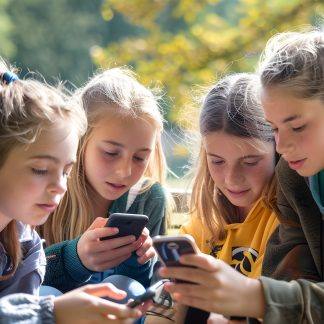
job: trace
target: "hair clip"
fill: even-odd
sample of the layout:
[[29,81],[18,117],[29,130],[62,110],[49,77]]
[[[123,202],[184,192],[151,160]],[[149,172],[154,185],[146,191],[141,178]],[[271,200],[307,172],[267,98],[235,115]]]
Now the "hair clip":
[[5,84],[10,84],[10,83],[15,81],[19,79],[18,77],[15,73],[11,72],[5,72],[1,75],[0,75],[3,82],[7,83]]

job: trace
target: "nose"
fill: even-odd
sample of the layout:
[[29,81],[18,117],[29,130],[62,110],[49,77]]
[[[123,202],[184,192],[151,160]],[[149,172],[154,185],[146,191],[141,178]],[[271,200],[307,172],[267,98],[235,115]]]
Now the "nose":
[[126,178],[130,176],[132,172],[132,162],[131,158],[125,157],[124,157],[120,159],[116,167],[116,173],[119,177],[124,178]]
[[225,172],[225,183],[230,186],[234,186],[243,182],[244,178],[243,172],[239,166],[230,166]]
[[275,134],[276,150],[279,154],[284,154],[290,152],[293,148],[293,143],[288,134],[283,131],[281,131],[277,130],[279,131]]
[[66,176],[62,174],[63,175],[55,176],[52,181],[49,185],[48,187],[48,191],[53,194],[63,194],[66,192],[67,188],[67,180]]

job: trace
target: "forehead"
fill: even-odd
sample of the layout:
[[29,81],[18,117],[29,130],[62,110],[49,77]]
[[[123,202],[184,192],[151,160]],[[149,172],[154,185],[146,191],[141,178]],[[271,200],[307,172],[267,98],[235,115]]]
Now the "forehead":
[[261,94],[261,101],[265,114],[266,119],[271,122],[276,124],[283,123],[288,119],[295,116],[308,118],[317,117],[323,114],[324,116],[324,102],[318,99],[308,99],[298,98],[288,91],[277,87],[270,88],[266,88],[262,89]]
[[102,118],[95,124],[93,129],[91,133],[90,140],[98,141],[112,140],[126,145],[141,146],[151,146],[151,142],[155,140],[155,136],[157,132],[157,127],[150,121],[139,117],[135,118],[129,117],[112,116],[108,117]]
[[245,138],[232,135],[222,132],[213,132],[206,135],[203,139],[203,143],[208,154],[213,154],[225,157],[234,159],[243,157],[249,155],[257,155],[265,153],[272,152],[273,148],[273,143],[267,143],[255,138]]
[[70,161],[75,159],[75,157],[79,139],[78,132],[77,128],[75,127],[69,122],[62,121],[59,125],[50,126],[46,129],[41,131],[36,140],[32,144],[18,146],[11,152],[20,158],[27,159],[33,156],[43,155],[47,155],[55,157],[61,161]]

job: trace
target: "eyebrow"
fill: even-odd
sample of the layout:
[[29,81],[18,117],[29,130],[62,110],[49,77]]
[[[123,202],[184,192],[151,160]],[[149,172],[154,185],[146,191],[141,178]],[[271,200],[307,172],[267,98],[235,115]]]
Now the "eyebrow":
[[[295,115],[288,117],[282,120],[282,123],[285,123],[290,122],[294,120],[298,119],[302,117],[301,115]],[[266,121],[269,122],[271,124],[272,124],[274,123],[269,120]]]
[[[49,160],[55,163],[55,164],[59,164],[60,162],[61,161],[57,158],[53,156],[49,155],[36,155],[31,157],[30,158],[30,159],[34,159]],[[67,165],[71,165],[75,163],[77,161],[73,160],[71,162],[67,163]]]
[[[102,142],[107,143],[118,147],[125,148],[125,147],[126,146],[121,143],[109,140],[105,140]],[[140,151],[151,152],[151,149],[149,148],[142,148],[137,151]]]
[[[260,155],[247,155],[240,158],[242,161],[242,159],[253,158],[259,158],[263,156]],[[223,157],[217,155],[212,153],[207,153],[208,156],[210,156],[223,159]]]

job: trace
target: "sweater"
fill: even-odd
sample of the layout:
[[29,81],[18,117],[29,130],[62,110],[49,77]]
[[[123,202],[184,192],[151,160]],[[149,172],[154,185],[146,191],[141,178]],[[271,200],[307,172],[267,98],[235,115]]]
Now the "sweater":
[[192,217],[191,220],[180,228],[180,233],[190,234],[195,240],[198,247],[203,253],[211,255],[218,259],[222,260],[243,274],[252,278],[260,277],[263,258],[267,242],[270,236],[278,225],[278,221],[275,213],[267,207],[261,197],[254,205],[243,222],[224,225],[227,233],[225,240],[210,243],[212,235],[209,230],[199,217]]
[[264,259],[261,281],[263,287],[265,299],[265,315],[263,320],[264,324],[287,323],[324,323],[324,297],[323,266],[322,253],[324,246],[323,238],[322,215],[312,195],[306,179],[299,175],[295,171],[290,169],[286,161],[281,159],[276,168],[276,172],[278,179],[277,205],[280,212],[280,224],[269,240]]
[[[68,291],[88,283],[93,275],[98,276],[98,273],[87,269],[82,263],[77,253],[77,248],[78,238],[58,243],[50,246],[45,249],[47,264],[45,279],[44,284],[54,287],[63,292]],[[149,217],[149,221],[146,227],[150,230],[150,236],[162,235],[165,234],[165,229],[166,223],[165,219],[166,205],[166,196],[164,190],[159,183],[154,183],[149,189],[138,194],[127,211],[127,199],[129,192],[126,193],[118,199],[114,201],[108,211],[108,215],[117,212],[123,213],[126,212],[134,214],[144,214]],[[127,276],[140,282],[143,286],[148,287],[152,276],[154,260],[152,259],[142,265],[137,262],[137,257],[134,253],[131,257],[117,266],[102,273],[101,278],[103,279],[112,274],[118,274]]]

